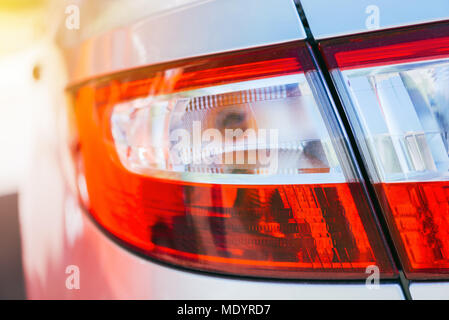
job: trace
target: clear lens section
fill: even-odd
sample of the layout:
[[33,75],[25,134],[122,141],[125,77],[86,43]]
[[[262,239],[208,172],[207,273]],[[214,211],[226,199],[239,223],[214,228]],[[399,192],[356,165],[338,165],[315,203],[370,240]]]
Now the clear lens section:
[[[449,101],[449,64],[448,60],[433,61],[384,67],[342,71],[341,76],[348,93],[353,108],[352,113],[358,118],[358,122],[377,173],[377,180],[384,182],[416,180],[420,181],[448,179],[449,160],[448,155]],[[334,76],[339,76],[340,71],[334,71]]]
[[193,90],[164,96],[141,98],[117,104],[111,114],[111,128],[113,141],[121,162],[127,169],[136,173],[188,181],[227,183],[234,183],[240,179],[245,179],[245,183],[259,183],[263,178],[266,184],[317,182],[324,179],[328,182],[342,182],[346,180],[352,180],[352,176],[345,179],[323,119],[304,74],[297,75]]

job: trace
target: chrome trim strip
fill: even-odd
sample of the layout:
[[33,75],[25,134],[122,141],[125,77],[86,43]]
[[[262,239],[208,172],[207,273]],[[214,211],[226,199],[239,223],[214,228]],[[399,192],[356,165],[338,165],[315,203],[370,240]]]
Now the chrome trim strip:
[[328,38],[359,33],[430,22],[445,20],[449,20],[449,0],[411,0],[403,1],[381,0],[341,0],[337,1],[321,0],[300,0],[313,35],[317,40]]
[[306,35],[301,23],[293,0],[218,0],[203,0],[152,16],[129,26],[116,29],[110,32],[88,40],[75,49],[66,49],[65,53],[69,70],[69,84],[75,84],[96,77],[143,66],[217,53],[225,52],[305,39]]

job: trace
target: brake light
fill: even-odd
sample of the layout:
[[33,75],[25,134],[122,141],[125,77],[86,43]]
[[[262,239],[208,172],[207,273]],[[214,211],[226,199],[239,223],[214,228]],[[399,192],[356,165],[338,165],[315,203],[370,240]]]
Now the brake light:
[[92,81],[74,89],[74,110],[80,145],[73,152],[83,160],[78,167],[79,180],[84,181],[88,192],[80,192],[81,201],[100,225],[128,246],[155,259],[188,268],[232,274],[281,278],[330,279],[363,279],[367,265],[378,265],[382,277],[394,277],[396,272],[365,195],[334,113],[326,99],[307,47],[304,43],[295,42],[277,46],[224,54],[154,66]]
[[448,157],[449,95],[449,25],[442,23],[357,36],[323,41],[321,47],[357,138],[369,172],[374,183],[407,276],[412,279],[449,278],[449,161]]

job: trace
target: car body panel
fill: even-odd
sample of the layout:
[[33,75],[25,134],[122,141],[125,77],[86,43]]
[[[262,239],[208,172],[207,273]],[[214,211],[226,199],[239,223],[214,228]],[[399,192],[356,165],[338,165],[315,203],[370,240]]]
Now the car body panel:
[[[211,0],[207,1],[196,1],[187,5],[150,16],[126,27],[118,28],[93,38],[82,43],[76,48],[67,49],[70,83],[75,83],[95,77],[139,67],[182,59],[269,45],[297,40],[305,39],[306,36],[293,2],[289,0],[265,0],[262,6],[259,0],[230,0],[224,1]],[[149,30],[158,30],[150,33]]]
[[410,290],[413,300],[449,300],[449,283],[435,282],[415,282],[410,285]]
[[376,30],[380,30],[416,24],[445,20],[449,19],[449,2],[445,0],[430,0],[426,1],[418,0],[408,0],[407,3],[388,0],[343,0],[331,3],[327,0],[300,0],[314,38],[318,40],[335,37],[360,33]]

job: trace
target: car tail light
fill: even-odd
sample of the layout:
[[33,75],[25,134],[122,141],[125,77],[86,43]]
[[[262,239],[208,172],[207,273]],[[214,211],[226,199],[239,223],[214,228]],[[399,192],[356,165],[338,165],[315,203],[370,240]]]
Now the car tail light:
[[355,133],[389,225],[407,276],[414,279],[449,278],[449,161],[448,157],[449,99],[449,25],[440,23],[336,39],[322,42],[321,47]]
[[178,266],[221,273],[280,278],[329,279],[363,279],[367,266],[378,265],[382,277],[394,277],[396,273],[347,147],[346,141],[314,66],[309,50],[304,43],[296,42],[281,45],[216,55],[148,67],[90,81],[72,89],[74,101],[74,116],[80,142],[72,150],[79,159],[77,167],[80,199],[98,223],[126,245],[152,258]]

